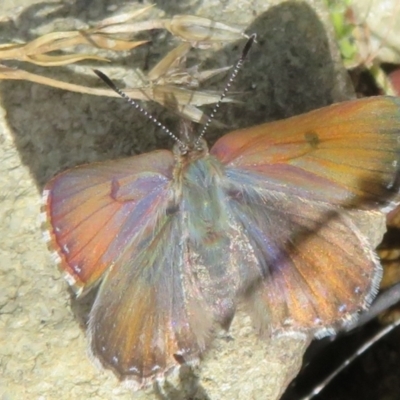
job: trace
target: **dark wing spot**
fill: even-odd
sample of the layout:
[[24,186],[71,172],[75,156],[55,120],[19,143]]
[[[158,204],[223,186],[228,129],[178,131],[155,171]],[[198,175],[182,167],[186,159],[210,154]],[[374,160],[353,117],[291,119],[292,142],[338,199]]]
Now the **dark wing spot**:
[[317,148],[320,142],[320,141],[319,137],[317,133],[312,131],[310,132],[306,132],[304,135],[305,140],[309,143],[312,148]]

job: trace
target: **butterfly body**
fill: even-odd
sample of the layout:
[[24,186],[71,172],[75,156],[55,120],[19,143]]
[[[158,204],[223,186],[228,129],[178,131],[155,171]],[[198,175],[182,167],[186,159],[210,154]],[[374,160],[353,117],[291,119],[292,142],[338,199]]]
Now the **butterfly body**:
[[311,335],[322,336],[331,333],[351,320],[357,312],[367,307],[376,293],[382,269],[369,240],[353,221],[359,211],[367,216],[392,208],[399,198],[400,124],[400,100],[388,96],[339,104],[289,119],[229,133],[223,137],[209,150],[203,141],[189,143],[185,151],[178,145],[173,152],[162,150],[125,159],[76,167],[57,176],[48,183],[44,192],[44,209],[48,241],[57,261],[78,293],[86,292],[96,284],[100,285],[90,316],[88,331],[92,355],[123,379],[134,379],[141,385],[177,366],[177,357],[185,362],[196,361],[207,347],[219,326],[228,326],[240,301],[246,306],[261,333],[303,332]]

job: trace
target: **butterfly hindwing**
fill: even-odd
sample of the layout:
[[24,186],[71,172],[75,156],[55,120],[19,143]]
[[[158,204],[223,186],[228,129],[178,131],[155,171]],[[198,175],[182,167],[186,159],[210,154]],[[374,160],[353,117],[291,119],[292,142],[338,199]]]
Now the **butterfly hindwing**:
[[127,246],[103,280],[90,315],[89,333],[93,355],[105,366],[113,369],[122,379],[134,379],[141,385],[154,376],[163,374],[177,364],[175,357],[179,354],[187,363],[196,360],[205,348],[212,329],[213,317],[211,309],[200,291],[188,258],[186,241],[181,239],[182,226],[180,215],[164,215],[165,208],[160,207],[157,219]]
[[250,285],[244,288],[244,299],[256,324],[263,330],[271,333],[289,331],[311,333],[320,336],[330,333],[336,328],[348,321],[359,311],[368,305],[376,293],[381,274],[381,268],[368,240],[353,222],[347,212],[325,203],[315,202],[291,196],[269,189],[267,184],[256,185],[257,179],[246,174],[240,179],[237,173],[232,177],[230,191],[234,193],[231,197],[228,205],[250,244],[248,257],[258,260],[250,266],[256,266],[259,278]]

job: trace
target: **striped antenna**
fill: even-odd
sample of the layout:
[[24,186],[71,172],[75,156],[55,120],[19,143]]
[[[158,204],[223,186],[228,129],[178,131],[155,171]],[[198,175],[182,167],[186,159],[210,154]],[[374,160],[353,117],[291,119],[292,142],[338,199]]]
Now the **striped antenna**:
[[252,45],[256,40],[256,34],[252,34],[249,38],[245,45],[243,50],[241,56],[237,62],[230,76],[229,77],[224,89],[219,100],[212,111],[194,145],[198,145],[200,141],[204,136],[209,127],[210,123],[214,118],[222,102],[226,96],[231,86],[243,64]]
[[177,143],[183,148],[187,146],[179,139],[179,138],[160,122],[157,118],[152,115],[142,107],[141,108],[140,104],[126,94],[115,85],[109,77],[97,69],[93,69],[94,73],[103,81],[114,91],[118,94],[130,104],[132,105],[140,112],[157,126],[163,130],[167,134]]

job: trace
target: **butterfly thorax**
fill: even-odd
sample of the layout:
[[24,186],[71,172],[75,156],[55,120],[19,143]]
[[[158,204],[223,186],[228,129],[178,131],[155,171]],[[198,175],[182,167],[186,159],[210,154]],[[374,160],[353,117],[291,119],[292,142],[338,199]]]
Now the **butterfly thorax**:
[[175,161],[172,175],[173,177],[172,186],[180,199],[184,190],[191,187],[191,193],[188,192],[187,195],[205,198],[211,195],[217,188],[217,183],[224,175],[224,167],[220,161],[209,153],[208,145],[204,139],[200,139],[183,145],[176,144],[173,150]]

